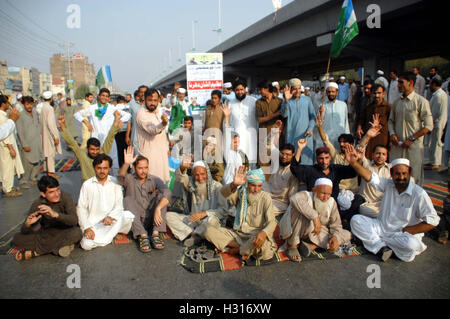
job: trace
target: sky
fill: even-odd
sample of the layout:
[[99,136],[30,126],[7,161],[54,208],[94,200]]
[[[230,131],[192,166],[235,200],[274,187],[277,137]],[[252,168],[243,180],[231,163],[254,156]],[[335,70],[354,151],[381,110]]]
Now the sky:
[[[6,60],[9,66],[37,67],[41,72],[50,72],[49,60],[53,53],[65,52],[64,43],[75,43],[70,49],[71,53],[84,53],[94,65],[95,73],[102,65],[110,65],[114,85],[123,91],[132,92],[141,84],[149,84],[183,65],[176,60],[192,49],[192,20],[199,21],[195,24],[196,52],[207,51],[218,45],[218,33],[211,31],[218,28],[218,8],[219,0],[36,0],[0,0],[0,60]],[[275,11],[271,0],[222,0],[222,42]],[[80,28],[70,28],[66,25],[72,13],[66,11],[71,4],[79,5],[80,12]],[[170,49],[172,53],[171,69],[169,69],[169,53]],[[294,0],[282,0],[283,7]]]

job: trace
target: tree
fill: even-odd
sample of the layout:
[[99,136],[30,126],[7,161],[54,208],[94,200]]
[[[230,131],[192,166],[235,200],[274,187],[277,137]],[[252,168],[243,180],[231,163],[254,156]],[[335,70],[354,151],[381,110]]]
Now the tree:
[[89,90],[89,86],[85,84],[81,84],[76,90],[75,95],[75,99],[84,99],[86,94],[90,92]]

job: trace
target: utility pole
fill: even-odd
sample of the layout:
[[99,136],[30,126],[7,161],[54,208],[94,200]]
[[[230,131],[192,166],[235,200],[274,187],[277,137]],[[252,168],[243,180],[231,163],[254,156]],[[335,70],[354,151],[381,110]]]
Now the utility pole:
[[[71,64],[70,47],[73,47],[75,43],[67,41],[69,42],[62,44],[64,45],[59,45],[60,47],[64,47],[64,51],[65,51],[67,55],[68,69],[67,67],[68,72],[67,74],[68,78],[66,78],[66,82],[68,86],[68,80],[72,80],[71,77],[72,77],[71,70]],[[69,89],[69,95],[72,100],[74,100],[74,96],[73,89]]]
[[193,44],[192,51],[194,52],[196,51],[195,36],[195,24],[199,22],[197,20],[193,20],[192,23],[192,32]]
[[183,37],[179,37],[178,40],[178,62],[182,62],[182,55],[181,51],[182,51],[181,49],[182,45],[181,43],[183,39]]
[[222,41],[222,35],[221,37],[222,32],[222,28],[221,7],[221,0],[218,0],[218,28],[212,31],[217,32],[218,36],[218,43],[219,45]]

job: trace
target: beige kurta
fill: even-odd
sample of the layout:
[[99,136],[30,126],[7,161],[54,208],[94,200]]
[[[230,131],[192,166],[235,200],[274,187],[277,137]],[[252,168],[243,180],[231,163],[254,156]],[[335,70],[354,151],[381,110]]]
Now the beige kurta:
[[152,114],[146,107],[139,109],[136,117],[138,145],[140,154],[148,158],[149,160],[149,174],[159,177],[164,182],[168,182],[170,179],[168,160],[169,143],[165,131],[165,126],[163,125],[157,108]]
[[[331,156],[333,160],[333,164],[344,165],[348,166],[349,164],[345,158],[345,154],[339,153],[336,150],[334,146],[330,141],[328,137],[328,135],[326,135],[326,139],[323,141],[324,145],[330,149],[330,156]],[[339,188],[340,190],[344,189],[352,191],[353,193],[357,193],[358,191],[358,177],[353,178],[340,180]]]
[[[426,99],[416,93],[412,92],[407,96],[397,100],[392,107],[388,123],[389,131],[390,136],[394,134],[398,137],[399,141],[405,142],[411,136],[419,131],[423,128],[428,128],[431,132],[433,129],[433,121],[429,103]],[[424,147],[423,140],[423,136],[414,141],[412,145],[408,148],[392,145],[390,156],[390,161],[400,158],[406,158],[410,160],[412,171],[412,175],[418,185],[422,186],[424,179],[423,165],[424,157]]]
[[293,176],[290,170],[290,164],[284,167],[280,166],[279,170],[275,173],[271,175],[270,180],[264,183],[262,189],[270,194],[272,198],[274,212],[275,216],[282,214],[286,211],[289,205],[289,198],[297,192],[299,184],[297,178]]
[[[313,206],[312,193],[303,191],[296,194],[290,198],[291,208],[292,206],[290,213],[292,232],[291,236],[287,238],[288,244],[291,246],[298,245],[302,239],[309,239],[311,242],[324,249],[328,249],[328,243],[331,237],[335,236],[337,238],[339,245],[349,242],[351,238],[351,233],[348,231],[343,229],[337,205],[334,199],[330,197],[329,202],[328,211],[316,211]],[[322,227],[321,232],[317,235],[313,233],[314,227],[313,220],[317,218],[319,216]]]
[[[224,251],[229,243],[236,241],[240,246],[240,255],[253,256],[257,259],[267,260],[272,258],[277,248],[273,235],[277,224],[273,211],[271,195],[261,190],[258,194],[259,198],[251,205],[248,203],[246,218],[237,229],[229,230],[223,227],[219,227],[207,225],[205,233],[205,238],[214,244],[219,250]],[[221,190],[222,195],[233,205],[240,205],[240,199],[238,190],[231,192],[230,185],[226,185]],[[253,241],[256,235],[261,231],[265,232],[267,236],[266,240],[260,249],[254,248]]]
[[[24,173],[19,151],[14,134],[10,134],[6,139],[0,141],[0,180],[2,183],[2,188],[4,192],[10,192],[13,185],[14,179],[14,175],[16,174],[19,176]],[[8,117],[5,111],[0,110],[0,125],[6,122]],[[12,145],[16,153],[16,157],[12,158],[9,151],[8,144]]]
[[[362,214],[366,216],[376,218],[379,212],[381,201],[383,197],[383,193],[374,187],[369,184],[362,178],[360,187],[359,194],[364,197],[366,201],[360,206],[359,211]],[[365,158],[363,160],[363,167],[368,169],[372,172],[383,178],[391,178],[390,172],[391,164],[387,163],[380,167],[376,166],[373,161],[370,161]]]
[[42,148],[44,157],[53,157],[57,154],[62,154],[61,143],[55,146],[55,140],[56,138],[60,139],[59,133],[57,128],[54,111],[52,106],[48,102],[44,102],[40,115],[40,121],[42,125]]
[[430,102],[430,108],[432,113],[433,121],[433,130],[430,135],[430,144],[428,150],[429,160],[430,164],[435,165],[440,165],[442,158],[442,147],[443,149],[442,137],[445,126],[447,122],[448,102],[448,98],[446,93],[441,89],[439,89],[433,93]]

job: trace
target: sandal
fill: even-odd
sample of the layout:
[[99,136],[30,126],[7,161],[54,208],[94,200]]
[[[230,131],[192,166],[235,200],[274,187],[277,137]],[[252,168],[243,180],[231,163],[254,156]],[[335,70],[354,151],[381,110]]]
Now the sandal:
[[[139,236],[139,250],[143,253],[147,253],[151,251],[150,242],[148,237],[145,237]],[[147,247],[147,249],[143,249],[146,247]]]
[[[38,255],[35,251],[27,250],[20,250],[16,252],[15,257],[16,261],[30,260],[31,259],[38,256]],[[27,252],[30,252],[31,256],[29,254],[27,257]]]
[[158,233],[158,235],[156,235],[155,234],[151,236],[150,239],[151,244],[154,249],[161,250],[165,248],[164,243],[160,237]]
[[297,248],[297,247],[293,248],[289,248],[287,251],[287,254],[289,258],[290,261],[297,262],[301,262],[302,260],[302,258]]

